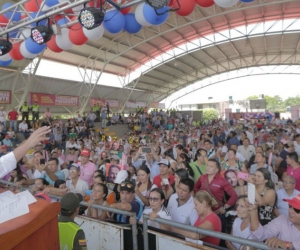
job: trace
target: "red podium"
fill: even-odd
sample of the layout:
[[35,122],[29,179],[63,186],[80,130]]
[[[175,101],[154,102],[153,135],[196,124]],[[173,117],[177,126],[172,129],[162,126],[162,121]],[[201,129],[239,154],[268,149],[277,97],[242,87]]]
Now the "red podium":
[[[60,202],[50,203],[45,200],[38,199],[38,201],[30,205],[29,206],[29,213],[0,224],[0,246],[1,250],[30,250],[28,249],[59,250],[60,248],[59,244],[58,221],[58,214],[60,211]],[[0,190],[0,192],[4,190]]]

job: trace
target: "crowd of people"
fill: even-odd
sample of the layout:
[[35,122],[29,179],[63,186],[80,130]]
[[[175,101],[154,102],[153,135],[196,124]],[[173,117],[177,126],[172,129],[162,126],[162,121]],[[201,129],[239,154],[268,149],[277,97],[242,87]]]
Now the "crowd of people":
[[[89,203],[87,207],[81,207],[71,212],[100,219],[113,219],[119,222],[130,223],[142,223],[142,213],[150,215],[149,226],[180,234],[186,237],[231,249],[247,249],[242,245],[235,242],[223,241],[218,238],[194,233],[154,221],[155,218],[161,218],[205,229],[231,234],[245,239],[263,241],[271,248],[300,249],[300,169],[299,165],[300,147],[300,122],[282,119],[264,120],[218,120],[202,123],[176,111],[153,110],[149,113],[140,108],[138,113],[128,115],[123,121],[129,125],[130,131],[120,138],[106,136],[103,124],[97,134],[93,123],[79,117],[63,122],[57,118],[43,125],[52,126],[47,138],[38,143],[19,159],[13,170],[2,178],[15,183],[17,187],[10,186],[6,187],[17,192],[19,186],[28,187],[34,195],[46,194],[64,196],[74,193]],[[93,204],[100,205],[136,213],[137,220],[119,214],[112,214],[100,209],[92,208]],[[255,204],[250,204],[247,198],[247,183],[255,184]],[[1,158],[9,152],[2,147]],[[120,123],[116,115],[115,124]]]

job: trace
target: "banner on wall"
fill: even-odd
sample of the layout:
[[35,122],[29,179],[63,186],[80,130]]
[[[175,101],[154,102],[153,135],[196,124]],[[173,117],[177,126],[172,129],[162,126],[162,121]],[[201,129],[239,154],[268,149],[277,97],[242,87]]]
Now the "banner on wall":
[[161,109],[165,109],[165,103],[153,102],[152,101],[151,108],[156,108],[154,109],[160,108]]
[[79,102],[79,98],[75,96],[56,95],[52,94],[34,93],[30,93],[30,102],[32,105],[35,101],[36,102],[41,106],[78,106]]
[[136,102],[130,101],[129,100],[126,104],[126,108],[130,108],[135,109],[137,107]]
[[0,90],[0,104],[11,104],[11,91]]
[[120,104],[118,100],[103,99],[95,98],[90,98],[90,105],[91,107],[95,104],[101,103],[103,105],[101,106],[106,106],[107,102],[111,108],[119,108],[120,106]]

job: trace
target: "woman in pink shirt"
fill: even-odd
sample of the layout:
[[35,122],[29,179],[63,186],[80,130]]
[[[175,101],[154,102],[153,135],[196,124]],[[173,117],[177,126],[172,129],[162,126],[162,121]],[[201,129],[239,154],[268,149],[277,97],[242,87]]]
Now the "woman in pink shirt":
[[[194,225],[194,226],[202,229],[214,231],[221,232],[222,228],[222,224],[220,219],[217,214],[212,211],[212,206],[217,206],[217,201],[211,197],[207,191],[202,190],[197,192],[194,198],[195,209],[198,214],[198,217]],[[196,233],[177,228],[172,228],[172,231],[180,234],[186,237],[202,241],[218,246],[220,242],[220,239],[213,237],[200,234]]]

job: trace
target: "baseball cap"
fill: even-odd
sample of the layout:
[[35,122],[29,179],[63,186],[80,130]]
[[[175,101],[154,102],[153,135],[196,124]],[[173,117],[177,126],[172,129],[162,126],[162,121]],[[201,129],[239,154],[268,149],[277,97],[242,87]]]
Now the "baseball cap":
[[122,170],[118,172],[115,180],[114,183],[119,184],[124,181],[128,178],[128,172],[126,170]]
[[89,157],[90,155],[90,150],[86,148],[84,148],[81,152],[81,154],[79,155]]
[[37,198],[43,199],[48,201],[51,202],[51,201],[50,197],[45,193],[43,192],[39,192],[35,194],[34,197]]
[[159,164],[163,164],[169,167],[170,167],[169,161],[165,159],[163,159],[157,164],[161,165]]
[[1,148],[3,149],[7,149],[7,145],[2,145]]
[[288,145],[288,147],[292,146],[295,144],[293,142],[288,140],[282,139],[281,139],[280,143],[281,141],[284,145]]
[[120,160],[120,157],[117,155],[113,155],[112,154],[111,159],[117,160]]
[[70,192],[70,193],[65,194],[60,201],[61,207],[61,214],[64,215],[72,215],[76,209],[83,200],[83,196],[81,194],[77,193]]
[[124,191],[131,192],[131,193],[134,192],[134,187],[135,189],[133,182],[129,181],[124,181],[120,183],[120,191]]
[[71,167],[76,167],[79,172],[80,170],[80,166],[78,164],[74,163],[73,163],[66,168],[68,169],[69,171]]
[[291,199],[283,199],[283,201],[288,202],[290,206],[294,207],[292,208],[300,209],[300,194],[297,195]]

